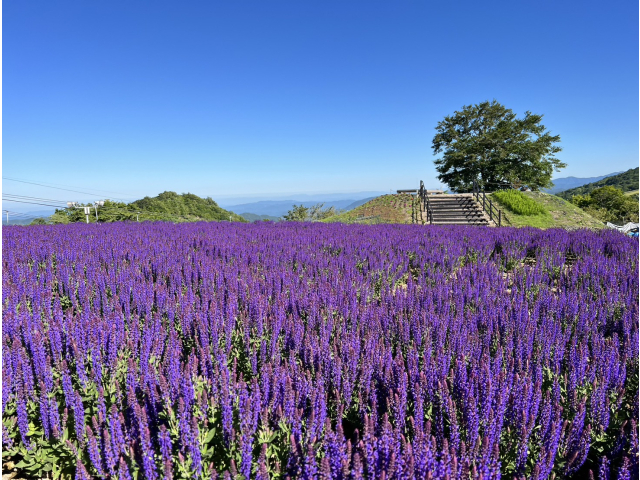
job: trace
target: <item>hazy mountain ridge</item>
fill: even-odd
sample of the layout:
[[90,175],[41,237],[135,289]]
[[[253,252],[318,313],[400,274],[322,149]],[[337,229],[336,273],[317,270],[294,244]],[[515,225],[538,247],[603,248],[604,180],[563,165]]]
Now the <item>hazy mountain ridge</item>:
[[299,205],[302,202],[313,202],[317,203],[347,200],[356,201],[362,199],[375,197],[389,193],[385,191],[360,191],[362,192],[338,193],[297,193],[271,194],[235,195],[231,197],[226,195],[217,196],[213,195],[217,200],[218,205],[226,209],[230,207],[267,201],[275,202],[276,201],[297,201]]
[[250,213],[257,215],[266,215],[279,217],[284,215],[292,209],[294,205],[302,205],[306,207],[310,207],[319,203],[324,203],[324,207],[334,207],[339,210],[344,210],[354,208],[362,203],[366,203],[367,199],[357,200],[352,198],[343,200],[331,201],[326,201],[317,199],[311,200],[298,200],[294,199],[275,201],[260,201],[238,205],[226,206],[227,209],[237,214]]
[[554,179],[553,182],[554,186],[549,189],[543,189],[544,192],[552,194],[557,194],[566,190],[576,188],[584,185],[602,180],[609,177],[621,174],[622,172],[616,172],[605,175],[596,177],[584,177],[586,178],[572,176]]
[[606,186],[612,186],[618,188],[624,192],[638,190],[639,186],[639,174],[640,168],[636,167],[627,171],[601,179],[597,181],[586,184],[560,192],[557,195],[563,198],[568,199],[575,195],[585,195],[590,193],[594,190]]

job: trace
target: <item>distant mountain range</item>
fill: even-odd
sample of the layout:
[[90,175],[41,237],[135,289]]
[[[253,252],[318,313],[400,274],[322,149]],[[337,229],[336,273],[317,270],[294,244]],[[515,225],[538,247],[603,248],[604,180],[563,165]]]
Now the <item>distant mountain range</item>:
[[315,205],[319,203],[324,203],[324,207],[334,207],[339,210],[350,210],[369,201],[379,195],[376,195],[358,199],[356,198],[351,198],[336,200],[327,200],[325,195],[310,199],[266,200],[236,205],[227,205],[226,209],[243,216],[244,218],[249,219],[245,214],[252,214],[258,216],[267,216],[280,217],[284,215],[296,205],[301,205],[308,207]]
[[639,168],[635,168],[615,175],[611,175],[594,182],[587,183],[558,193],[557,195],[568,200],[575,195],[585,195],[590,193],[595,189],[607,186],[611,186],[619,189],[624,192],[633,191],[637,191],[639,187]]
[[614,176],[624,172],[615,172],[609,174],[597,177],[592,177],[584,178],[569,176],[571,177],[558,178],[553,180],[554,187],[544,190],[547,193],[554,194],[578,187],[604,179],[608,177]]
[[330,202],[350,199],[354,201],[366,198],[375,197],[392,192],[386,191],[363,191],[359,192],[339,193],[299,193],[277,194],[251,194],[228,196],[230,195],[212,195],[220,206],[226,209],[232,206],[247,204],[251,204],[264,201],[297,201],[298,203],[305,202]]

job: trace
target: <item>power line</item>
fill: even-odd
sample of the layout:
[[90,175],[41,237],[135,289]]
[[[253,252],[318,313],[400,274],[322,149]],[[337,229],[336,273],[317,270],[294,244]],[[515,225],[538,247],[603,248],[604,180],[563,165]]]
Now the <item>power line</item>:
[[66,208],[66,204],[65,206],[46,203],[30,201],[14,199],[4,198],[3,196],[2,201],[4,201],[16,203],[20,203],[31,204],[47,206],[58,208]]
[[[102,196],[94,192],[88,192],[84,191],[74,190],[58,187],[53,186],[40,183],[21,180],[11,178],[7,177],[2,177],[3,179],[11,181],[17,182],[34,185],[60,190],[67,191],[89,195],[95,195]],[[116,197],[112,197],[115,198],[113,199],[126,201],[126,199]]]
[[31,221],[39,217],[34,216],[30,215],[20,212],[16,212],[4,209],[2,212],[3,216],[6,215],[6,225],[10,225],[10,216],[14,218],[14,222],[22,222]]
[[5,209],[2,211],[8,212],[13,215],[26,216],[33,217],[33,215],[23,212],[18,212]]
[[21,219],[29,219],[38,218],[37,216],[31,215],[26,214],[21,212],[16,212],[8,210],[3,210],[4,213],[9,213],[11,216],[20,218]]
[[[78,187],[64,184],[60,184],[47,182],[34,182],[45,186],[58,187],[80,188],[84,187]],[[92,189],[94,192],[93,194],[97,194],[95,192],[110,193],[115,194],[122,195],[135,196],[139,195],[133,195],[129,193],[121,192],[117,192],[99,189]],[[31,182],[31,180],[27,180],[19,178],[11,177],[3,177],[3,179],[20,182]]]
[[18,199],[37,201],[58,202],[66,205],[66,201],[65,201],[54,199],[45,198],[28,196],[20,195],[13,194],[3,193],[3,196]]
[[[38,200],[45,201],[49,199],[39,199],[35,197],[19,198],[16,199],[12,198],[4,198],[4,196],[9,194],[3,194],[2,200],[5,201],[17,203],[34,204],[39,205],[50,206],[59,208],[64,209],[68,208],[66,204],[61,202],[60,205],[56,205],[52,204],[39,202]],[[117,207],[110,206],[102,207],[107,209],[109,211],[115,210],[120,212],[124,212],[128,213],[132,215],[136,214],[136,211],[128,210]],[[162,216],[162,213],[155,212],[151,212],[140,210],[139,213],[152,216],[154,215],[158,216]]]

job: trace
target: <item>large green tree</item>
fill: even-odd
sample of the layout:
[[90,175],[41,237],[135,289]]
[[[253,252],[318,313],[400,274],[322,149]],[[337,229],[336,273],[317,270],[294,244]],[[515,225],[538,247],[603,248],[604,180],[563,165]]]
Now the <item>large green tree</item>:
[[551,135],[541,123],[542,115],[537,115],[527,111],[523,118],[518,118],[514,112],[494,100],[464,107],[438,123],[432,145],[434,154],[444,153],[441,157],[435,160],[436,168],[439,174],[438,179],[455,191],[471,191],[474,180],[488,190],[495,190],[506,184],[516,187],[526,186],[534,190],[552,186],[551,177],[554,171],[558,171],[567,166],[554,156],[562,150],[557,144],[560,140],[559,135]]

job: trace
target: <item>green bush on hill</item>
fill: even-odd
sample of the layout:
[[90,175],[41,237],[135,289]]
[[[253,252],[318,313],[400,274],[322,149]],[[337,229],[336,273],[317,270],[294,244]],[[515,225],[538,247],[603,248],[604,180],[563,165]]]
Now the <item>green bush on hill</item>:
[[223,209],[210,197],[202,198],[190,193],[179,195],[176,192],[166,191],[155,197],[145,197],[128,205],[133,209],[137,209],[141,211],[179,215],[186,216],[193,216],[203,220],[218,221],[245,221],[240,216]]
[[545,208],[540,204],[534,200],[524,195],[521,191],[515,190],[504,190],[493,193],[493,196],[506,208],[510,211],[519,215],[530,216],[543,214],[547,213]]
[[634,196],[627,196],[621,189],[610,186],[607,186],[593,190],[590,194],[584,195],[575,195],[571,197],[570,202],[581,208],[594,217],[604,222],[610,222],[616,224],[624,224],[630,222],[637,223],[639,218],[639,208],[638,199]]

